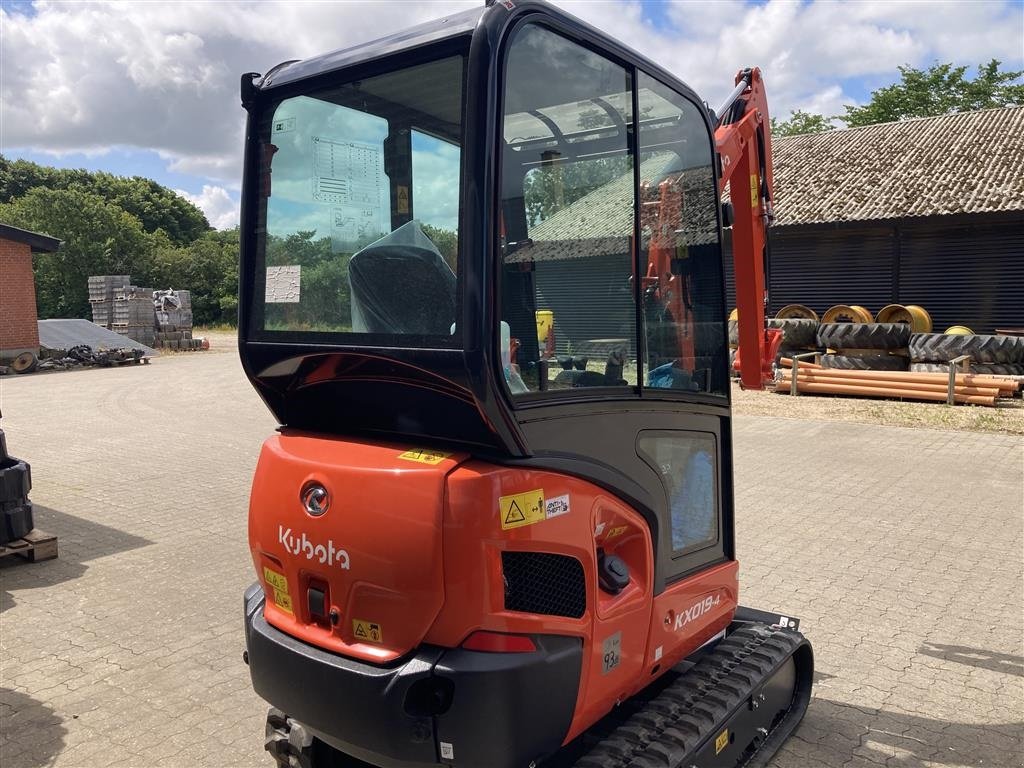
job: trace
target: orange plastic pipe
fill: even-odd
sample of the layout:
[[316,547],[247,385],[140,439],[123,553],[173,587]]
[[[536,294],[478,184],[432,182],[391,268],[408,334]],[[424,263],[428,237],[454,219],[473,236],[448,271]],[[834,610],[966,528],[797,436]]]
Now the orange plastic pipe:
[[[844,385],[891,388],[896,388],[919,391],[948,393],[948,386],[936,383],[922,383],[918,382],[908,383],[887,382],[870,379],[862,379],[854,377],[835,378],[818,376],[813,372],[809,372],[807,376],[798,376],[798,382],[806,381],[814,383],[832,383]],[[981,387],[962,385],[958,385],[954,387],[955,394],[990,396],[999,397],[999,389],[992,387]],[[782,381],[788,384],[791,380],[791,375],[784,374]]]
[[[924,400],[930,401],[945,402],[947,398],[946,393],[930,392],[884,387],[846,385],[827,383],[814,383],[798,380],[797,387],[800,392],[892,398]],[[988,396],[964,395],[954,395],[955,402],[968,404],[994,406],[997,398]],[[788,388],[783,387],[777,391],[788,392]]]
[[[854,378],[893,382],[906,382],[937,383],[948,387],[948,374],[942,373],[897,372],[881,371],[858,371],[822,368],[820,371],[814,370],[815,375],[822,375],[834,378]],[[994,387],[1007,392],[1015,392],[1021,385],[1016,381],[974,374],[955,374],[955,383],[959,385]]]
[[[800,361],[799,365],[801,370],[805,368],[815,370],[821,369],[824,367],[818,364],[804,361]],[[791,368],[793,365],[793,360],[788,357],[781,357],[780,363]]]

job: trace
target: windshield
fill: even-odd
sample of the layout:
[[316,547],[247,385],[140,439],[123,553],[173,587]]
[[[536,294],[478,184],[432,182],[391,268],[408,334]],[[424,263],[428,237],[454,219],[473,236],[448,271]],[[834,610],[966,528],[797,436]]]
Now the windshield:
[[457,301],[459,190],[461,165],[463,57],[453,56],[376,76],[329,87],[282,100],[267,111],[260,127],[259,215],[253,329],[258,336],[282,340],[315,340],[329,333],[331,342],[389,346],[452,346],[454,340]]

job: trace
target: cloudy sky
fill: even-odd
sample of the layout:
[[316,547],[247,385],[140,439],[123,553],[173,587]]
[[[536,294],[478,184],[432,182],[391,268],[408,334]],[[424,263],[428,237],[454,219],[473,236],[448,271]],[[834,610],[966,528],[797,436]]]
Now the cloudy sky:
[[[243,118],[237,97],[240,73],[266,70],[282,60],[302,58],[365,41],[482,1],[449,0],[354,2],[247,2],[227,0],[204,2],[28,2],[0,0],[0,153],[60,167],[78,167],[153,178],[197,202],[216,228],[237,224]],[[864,103],[872,90],[898,79],[897,65],[925,67],[938,60],[973,66],[995,57],[1014,69],[1024,69],[1024,0],[975,0],[971,2],[774,0],[564,0],[559,4],[598,27],[611,32],[688,82],[714,106],[731,90],[732,77],[741,66],[761,66],[774,114],[784,117],[797,108],[831,115],[842,114],[842,105]]]

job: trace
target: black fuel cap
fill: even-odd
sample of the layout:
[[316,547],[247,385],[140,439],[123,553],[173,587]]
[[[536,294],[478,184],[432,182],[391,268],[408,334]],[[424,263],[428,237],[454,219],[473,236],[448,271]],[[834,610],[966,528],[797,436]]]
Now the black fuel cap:
[[630,580],[629,569],[626,563],[616,555],[606,553],[602,550],[598,550],[598,566],[599,584],[602,590],[614,595],[622,591],[628,584]]

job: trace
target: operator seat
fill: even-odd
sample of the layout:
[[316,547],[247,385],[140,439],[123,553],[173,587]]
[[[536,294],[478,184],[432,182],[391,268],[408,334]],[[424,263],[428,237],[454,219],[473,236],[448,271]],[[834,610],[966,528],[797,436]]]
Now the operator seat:
[[456,320],[456,276],[416,221],[411,221],[352,256],[348,264],[353,332],[416,335],[449,335]]

